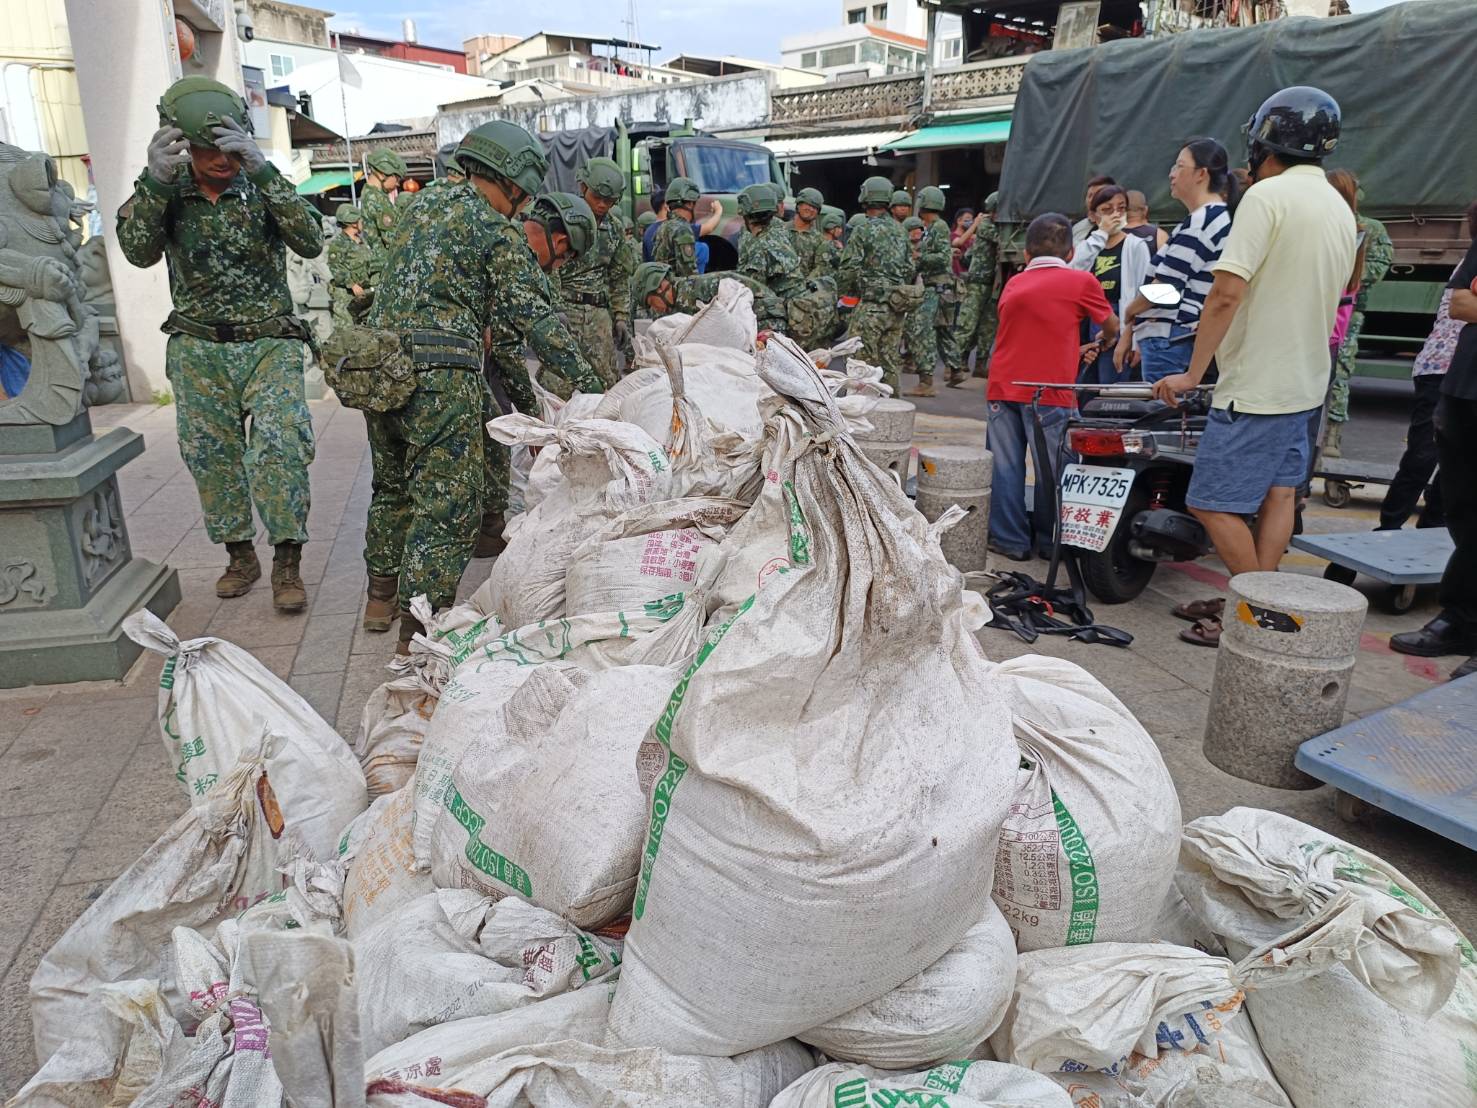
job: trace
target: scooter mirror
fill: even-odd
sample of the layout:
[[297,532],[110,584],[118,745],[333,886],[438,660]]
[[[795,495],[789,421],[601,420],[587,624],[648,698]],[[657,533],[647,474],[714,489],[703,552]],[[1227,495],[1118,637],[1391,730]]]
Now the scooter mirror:
[[1179,287],[1165,283],[1152,283],[1141,286],[1139,292],[1154,306],[1176,306],[1182,301],[1182,291]]

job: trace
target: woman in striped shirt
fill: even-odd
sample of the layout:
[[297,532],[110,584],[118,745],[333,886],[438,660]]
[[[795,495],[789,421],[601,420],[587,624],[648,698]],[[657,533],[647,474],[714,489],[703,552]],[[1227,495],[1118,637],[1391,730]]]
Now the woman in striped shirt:
[[1171,193],[1189,212],[1151,263],[1147,281],[1172,285],[1181,290],[1181,301],[1175,306],[1155,306],[1139,293],[1122,313],[1124,327],[1114,353],[1114,365],[1120,368],[1140,358],[1143,380],[1150,383],[1188,369],[1200,312],[1213,280],[1211,267],[1218,259],[1229,228],[1238,185],[1230,171],[1226,149],[1213,138],[1197,138],[1187,143],[1179,152],[1169,174]]

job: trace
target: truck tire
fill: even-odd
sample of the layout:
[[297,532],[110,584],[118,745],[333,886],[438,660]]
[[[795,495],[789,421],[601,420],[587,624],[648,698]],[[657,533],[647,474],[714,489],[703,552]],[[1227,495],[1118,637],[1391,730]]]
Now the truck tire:
[[1081,551],[1080,564],[1086,586],[1097,599],[1106,604],[1126,603],[1138,597],[1147,586],[1157,567],[1156,563],[1135,557],[1129,550],[1132,520],[1149,505],[1148,490],[1138,484],[1130,493],[1122,514],[1107,546],[1100,552]]

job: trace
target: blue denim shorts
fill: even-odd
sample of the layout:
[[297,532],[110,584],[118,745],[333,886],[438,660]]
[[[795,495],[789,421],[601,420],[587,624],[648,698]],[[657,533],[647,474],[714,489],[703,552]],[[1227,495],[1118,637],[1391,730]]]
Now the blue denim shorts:
[[1311,457],[1307,432],[1311,411],[1272,415],[1240,413],[1214,407],[1209,414],[1206,428],[1196,450],[1196,460],[1186,498],[1187,505],[1203,510],[1245,515],[1259,510],[1269,490],[1275,487],[1297,488],[1307,479]]

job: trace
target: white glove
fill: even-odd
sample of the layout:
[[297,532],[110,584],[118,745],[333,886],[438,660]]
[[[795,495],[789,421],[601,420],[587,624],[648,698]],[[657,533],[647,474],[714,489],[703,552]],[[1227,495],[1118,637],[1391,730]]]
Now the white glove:
[[238,157],[245,172],[250,175],[262,169],[266,163],[266,158],[254,140],[234,118],[227,117],[221,125],[214,128],[217,147],[224,152]]
[[180,168],[190,162],[189,145],[180,129],[167,125],[156,132],[148,146],[148,174],[159,183],[168,186],[175,185]]

